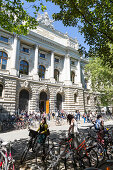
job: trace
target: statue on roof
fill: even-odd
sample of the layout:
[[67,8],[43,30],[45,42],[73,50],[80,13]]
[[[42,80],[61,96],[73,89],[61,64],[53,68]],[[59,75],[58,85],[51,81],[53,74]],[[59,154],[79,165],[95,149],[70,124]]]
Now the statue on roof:
[[38,15],[37,19],[39,23],[43,24],[51,28],[54,28],[52,24],[54,21],[52,19],[51,21],[47,12],[43,12],[45,13],[41,15],[42,14],[38,14]]

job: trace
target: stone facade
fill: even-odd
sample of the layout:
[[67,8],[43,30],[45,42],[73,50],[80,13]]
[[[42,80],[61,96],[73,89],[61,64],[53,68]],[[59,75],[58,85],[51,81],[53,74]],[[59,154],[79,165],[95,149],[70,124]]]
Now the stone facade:
[[[36,112],[40,110],[47,111],[46,101],[49,101],[49,112],[57,111],[58,109],[63,110],[67,112],[75,112],[76,109],[82,113],[86,110],[95,110],[96,103],[96,99],[92,93],[90,88],[90,84],[88,81],[86,86],[84,71],[84,67],[88,60],[83,59],[79,54],[78,49],[79,48],[77,40],[71,38],[66,34],[64,34],[54,29],[52,25],[52,22],[49,18],[47,13],[38,16],[39,25],[36,30],[30,30],[28,35],[24,36],[22,35],[18,36],[10,33],[0,28],[0,55],[1,59],[0,68],[0,83],[1,87],[0,106],[0,111],[1,113],[18,111],[18,109],[23,110],[25,109],[29,112]],[[3,60],[5,54],[8,56],[5,59],[5,65]]]

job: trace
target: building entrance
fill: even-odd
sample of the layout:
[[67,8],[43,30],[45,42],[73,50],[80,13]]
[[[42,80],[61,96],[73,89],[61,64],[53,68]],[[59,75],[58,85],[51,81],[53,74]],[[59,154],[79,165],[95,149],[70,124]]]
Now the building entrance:
[[62,109],[62,95],[58,93],[56,99],[57,97],[56,107],[57,105],[57,112],[58,110],[61,111]]
[[21,112],[23,110],[28,112],[28,108],[29,98],[29,92],[26,90],[24,89],[20,91],[19,98],[19,108]]
[[45,92],[41,92],[40,94],[39,107],[41,113],[46,112],[46,108],[47,94]]

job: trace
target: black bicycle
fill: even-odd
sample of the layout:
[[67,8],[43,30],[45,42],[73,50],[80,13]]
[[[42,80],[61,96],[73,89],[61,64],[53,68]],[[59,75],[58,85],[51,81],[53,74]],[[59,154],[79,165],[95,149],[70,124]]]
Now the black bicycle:
[[30,149],[32,149],[33,153],[34,151],[34,146],[36,142],[38,134],[40,134],[38,132],[31,129],[29,129],[29,133],[30,139],[27,144],[21,156],[21,161],[20,159],[21,165],[25,160],[27,155]]

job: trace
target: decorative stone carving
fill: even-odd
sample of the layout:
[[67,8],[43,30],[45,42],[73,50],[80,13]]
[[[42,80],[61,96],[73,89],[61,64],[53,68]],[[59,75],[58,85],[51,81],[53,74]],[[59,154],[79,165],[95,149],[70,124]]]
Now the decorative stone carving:
[[45,84],[39,88],[39,92],[43,91],[46,92],[48,91],[48,87],[47,84]]
[[78,94],[78,90],[76,89],[74,92],[74,94]]
[[0,77],[0,82],[1,84],[5,84],[5,79],[4,79]]
[[64,93],[64,90],[62,85],[57,91],[56,89],[56,94],[59,93]]
[[38,19],[37,17],[38,22],[47,26],[53,29],[54,28],[52,24],[54,21],[52,19],[51,21],[47,12],[45,12],[45,13],[41,15],[42,14],[38,14]]
[[24,87],[27,88],[29,87],[29,83],[26,79],[23,84]]

